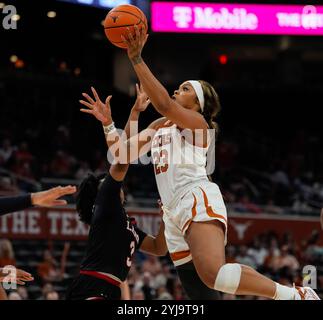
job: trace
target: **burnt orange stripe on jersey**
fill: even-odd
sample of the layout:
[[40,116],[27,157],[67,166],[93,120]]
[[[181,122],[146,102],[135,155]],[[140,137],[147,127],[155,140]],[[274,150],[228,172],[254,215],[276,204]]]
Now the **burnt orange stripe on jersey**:
[[211,217],[217,218],[221,218],[222,219],[227,223],[227,219],[224,216],[214,213],[212,208],[208,203],[208,199],[206,194],[204,190],[200,187],[199,187],[201,190],[203,194],[204,202],[206,209],[207,214]]
[[190,255],[190,251],[188,250],[184,251],[182,251],[178,252],[170,253],[171,259],[174,261],[180,260],[189,256]]

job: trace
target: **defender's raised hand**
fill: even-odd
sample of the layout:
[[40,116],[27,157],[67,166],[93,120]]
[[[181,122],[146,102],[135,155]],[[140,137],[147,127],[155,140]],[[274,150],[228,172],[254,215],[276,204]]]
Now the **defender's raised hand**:
[[60,197],[73,194],[77,191],[75,186],[67,186],[63,187],[59,186],[58,187],[52,188],[48,190],[34,193],[31,194],[31,201],[32,205],[42,206],[45,207],[49,207],[62,205],[66,205],[68,203],[64,200],[59,200]]
[[89,95],[86,93],[82,93],[83,97],[88,101],[80,100],[79,101],[80,103],[88,108],[89,109],[80,109],[81,112],[87,113],[92,115],[98,120],[105,126],[110,125],[113,121],[111,115],[110,101],[112,97],[111,95],[106,98],[105,103],[102,102],[98,94],[95,89],[91,87],[92,92],[94,97],[94,99]]
[[145,111],[150,103],[150,100],[148,96],[144,90],[141,84],[140,83],[140,87],[136,82],[136,89],[137,97],[135,103],[132,109],[138,112],[142,112]]
[[34,280],[33,276],[29,273],[23,270],[19,269],[17,269],[13,266],[7,266],[3,268],[0,268],[0,282],[8,283],[8,282],[12,283],[16,283],[20,285],[24,285],[26,281],[27,282],[32,281]]

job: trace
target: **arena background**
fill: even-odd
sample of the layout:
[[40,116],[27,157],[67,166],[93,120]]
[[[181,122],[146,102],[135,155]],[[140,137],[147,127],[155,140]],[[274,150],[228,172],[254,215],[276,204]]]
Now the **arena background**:
[[[302,283],[303,267],[309,265],[316,266],[318,293],[323,294],[323,242],[319,216],[323,200],[323,169],[322,120],[320,116],[323,94],[323,47],[322,36],[204,34],[187,34],[151,32],[143,56],[159,80],[172,92],[184,80],[194,78],[207,80],[215,86],[220,96],[222,109],[219,119],[220,133],[216,148],[216,166],[212,178],[220,187],[228,207],[229,225],[229,243],[226,249],[228,262],[237,261],[254,267],[277,281],[290,285]],[[78,1],[20,1],[0,3],[0,12],[5,5],[14,4],[19,15],[16,31],[0,28],[0,195],[12,195],[23,192],[32,192],[60,184],[77,184],[90,172],[107,171],[106,148],[102,129],[96,121],[79,112],[78,99],[93,85],[103,97],[112,94],[112,113],[118,127],[124,126],[135,98],[134,86],[136,78],[124,51],[111,45],[105,37],[101,23],[109,9],[100,7],[100,1],[91,1],[94,6],[69,3]],[[11,264],[30,272],[35,276],[35,281],[18,290],[8,291],[10,299],[64,299],[65,290],[78,271],[85,247],[87,230],[78,222],[74,207],[74,197],[69,197],[69,207],[57,209],[32,209],[0,217],[0,266]],[[131,290],[131,299],[186,299],[169,256],[159,259],[138,253],[128,279]],[[160,220],[157,203],[158,195],[151,166],[133,165],[129,170],[126,183],[129,212],[137,217],[138,223],[145,231],[156,234]],[[152,107],[141,116],[139,127],[143,128],[158,116]],[[150,15],[150,1],[140,0],[132,2],[141,7],[149,19]],[[260,1],[236,1],[224,2],[260,4]],[[223,295],[222,299],[239,299],[230,295]],[[309,5],[308,1],[293,1],[298,4]],[[312,5],[320,5],[319,1],[312,1]]]

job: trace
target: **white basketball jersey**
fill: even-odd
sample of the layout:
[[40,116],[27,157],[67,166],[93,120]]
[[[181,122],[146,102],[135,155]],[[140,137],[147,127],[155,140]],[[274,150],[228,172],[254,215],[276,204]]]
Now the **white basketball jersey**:
[[206,169],[206,158],[207,148],[198,147],[186,141],[184,137],[185,133],[176,127],[176,125],[167,120],[164,125],[157,130],[152,142],[151,154],[153,161],[156,180],[159,193],[164,206],[172,207],[177,201],[182,196],[195,185],[208,180]]

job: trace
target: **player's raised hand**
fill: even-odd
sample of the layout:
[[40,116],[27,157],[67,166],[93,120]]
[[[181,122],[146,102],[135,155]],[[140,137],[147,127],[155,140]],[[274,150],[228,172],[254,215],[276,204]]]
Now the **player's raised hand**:
[[134,26],[135,32],[135,38],[130,31],[128,28],[128,32],[126,36],[120,36],[127,47],[127,49],[128,57],[134,65],[139,63],[142,61],[141,56],[142,51],[145,44],[148,38],[148,33],[147,35],[144,28],[143,28],[139,30],[138,26],[136,25]]
[[0,269],[0,282],[9,283],[16,283],[20,285],[24,285],[26,281],[27,282],[35,280],[34,279],[31,274],[23,270],[15,268],[14,266],[7,266],[5,267]]
[[31,274],[23,270],[19,269],[17,269],[16,272],[16,278],[17,284],[24,285],[26,281],[27,282],[35,280],[34,279]]
[[34,205],[48,207],[60,205],[65,205],[68,203],[64,200],[59,200],[60,197],[67,195],[73,194],[77,191],[75,186],[69,186],[63,187],[59,186],[48,190],[35,193],[31,193],[31,199],[32,205]]
[[144,90],[141,84],[140,83],[140,87],[136,82],[136,89],[137,97],[135,103],[132,109],[138,112],[142,112],[145,111],[150,103],[150,100],[148,96]]
[[111,112],[110,101],[112,97],[111,95],[106,98],[105,103],[102,102],[98,94],[95,89],[91,87],[92,92],[94,97],[94,99],[89,95],[86,93],[82,93],[83,97],[88,101],[80,100],[79,101],[80,103],[88,108],[89,109],[80,109],[81,112],[87,113],[92,115],[98,120],[105,126],[110,124],[114,121],[112,119]]

